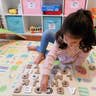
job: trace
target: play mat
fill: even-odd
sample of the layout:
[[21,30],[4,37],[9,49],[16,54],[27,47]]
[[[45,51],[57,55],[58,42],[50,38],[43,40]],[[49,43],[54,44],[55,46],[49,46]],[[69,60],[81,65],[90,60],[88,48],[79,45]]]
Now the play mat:
[[[87,59],[83,64],[86,69],[86,72],[83,72],[83,74],[79,74],[81,73],[74,71],[76,70],[68,69],[64,70],[64,72],[58,72],[56,75],[49,84],[48,88],[46,92],[41,92],[40,89],[40,83],[41,77],[40,73],[42,70],[42,68],[41,67],[43,62],[38,66],[33,63],[34,58],[38,55],[37,52],[29,51],[27,50],[27,46],[35,45],[39,45],[39,42],[31,41],[12,41],[8,43],[7,44],[0,47],[0,96],[96,96],[96,48],[91,51],[88,58]],[[61,62],[55,60],[54,64],[57,65]],[[51,43],[49,46],[49,50],[51,47]]]

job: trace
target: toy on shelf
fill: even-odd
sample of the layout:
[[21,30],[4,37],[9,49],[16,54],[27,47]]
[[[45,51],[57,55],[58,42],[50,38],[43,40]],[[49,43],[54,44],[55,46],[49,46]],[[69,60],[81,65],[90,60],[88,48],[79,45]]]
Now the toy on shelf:
[[43,27],[39,26],[35,25],[37,26],[33,25],[31,27],[30,25],[29,31],[32,33],[38,33],[42,32],[42,28]]
[[53,4],[55,5],[50,5],[44,4],[42,7],[43,14],[48,15],[58,15],[62,14],[62,9],[61,5],[58,4],[58,5]]
[[9,8],[8,11],[9,14],[18,14],[18,10],[14,8]]

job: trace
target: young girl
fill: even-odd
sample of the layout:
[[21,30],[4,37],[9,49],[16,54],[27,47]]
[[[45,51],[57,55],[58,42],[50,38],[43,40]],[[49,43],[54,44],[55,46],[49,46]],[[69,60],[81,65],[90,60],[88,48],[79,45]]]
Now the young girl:
[[88,54],[92,48],[93,45],[96,45],[96,40],[95,33],[93,31],[93,25],[92,16],[90,12],[91,11],[81,9],[79,10],[78,11],[71,14],[64,19],[64,22],[61,29],[56,33],[56,40],[54,44],[52,49],[51,50],[48,54],[45,60],[45,64],[44,62],[42,73],[41,88],[42,91],[45,91],[48,86],[48,82],[49,76],[51,72],[52,66],[53,63],[56,58],[59,58],[60,62],[61,60],[61,65],[59,66],[63,66],[60,68],[63,68],[65,66],[70,65],[70,66],[74,64],[76,66],[77,70],[82,64],[88,55]]

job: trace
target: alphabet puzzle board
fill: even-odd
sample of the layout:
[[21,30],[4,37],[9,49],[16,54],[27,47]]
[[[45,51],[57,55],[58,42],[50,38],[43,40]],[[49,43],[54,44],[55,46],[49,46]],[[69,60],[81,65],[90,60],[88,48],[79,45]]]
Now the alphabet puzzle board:
[[[96,65],[96,48],[93,50],[89,56],[88,61],[87,72],[88,76],[86,78],[82,78],[85,76],[82,76],[78,73],[76,72],[75,76],[72,74],[73,70],[67,70],[63,72],[59,71],[49,84],[49,86],[46,92],[41,92],[39,87],[40,85],[41,76],[40,73],[42,70],[42,66],[43,62],[38,66],[36,66],[33,62],[34,58],[38,55],[37,52],[30,51],[30,53],[27,49],[27,46],[34,45],[39,45],[39,42],[27,41],[13,41],[1,47],[0,48],[0,96],[96,96],[96,70],[90,70],[88,69],[90,64],[92,65]],[[60,62],[56,61],[53,63],[57,65]],[[91,79],[87,79],[90,78],[90,74],[94,76],[91,76]],[[49,49],[51,48],[51,44],[50,43]],[[80,75],[77,75],[78,74]]]

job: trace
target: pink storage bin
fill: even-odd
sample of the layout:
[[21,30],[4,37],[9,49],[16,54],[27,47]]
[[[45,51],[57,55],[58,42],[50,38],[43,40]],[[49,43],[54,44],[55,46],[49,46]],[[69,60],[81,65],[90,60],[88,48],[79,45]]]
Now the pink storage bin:
[[77,10],[82,8],[83,9],[87,8],[86,7],[86,1],[88,0],[65,0],[64,4],[65,2],[64,6],[65,4],[64,15],[66,16],[73,12],[77,11]]
[[41,7],[41,0],[22,0],[22,6],[24,15],[25,14],[38,15],[42,14]]

